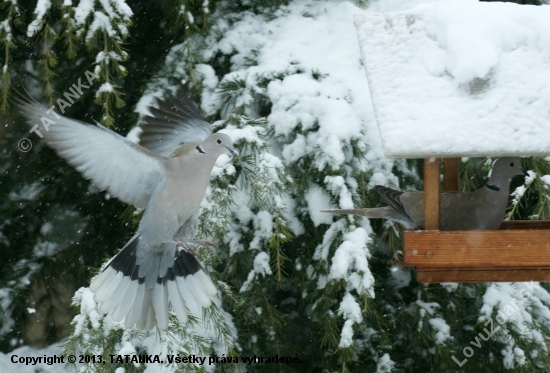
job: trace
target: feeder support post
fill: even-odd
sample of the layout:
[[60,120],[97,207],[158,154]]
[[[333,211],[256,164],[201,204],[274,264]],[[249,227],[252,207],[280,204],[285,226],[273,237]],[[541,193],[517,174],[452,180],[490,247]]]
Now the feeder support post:
[[459,172],[460,162],[459,158],[444,158],[444,178],[443,182],[444,184],[443,189],[446,191],[459,191]]
[[440,158],[425,158],[424,162],[424,226],[425,230],[439,230],[440,222]]

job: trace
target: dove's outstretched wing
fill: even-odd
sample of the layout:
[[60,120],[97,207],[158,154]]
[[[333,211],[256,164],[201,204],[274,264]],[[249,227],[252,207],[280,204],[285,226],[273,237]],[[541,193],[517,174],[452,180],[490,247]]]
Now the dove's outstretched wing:
[[22,113],[26,117],[31,128],[38,124],[37,129],[44,138],[47,144],[71,165],[81,172],[86,179],[90,179],[100,190],[106,190],[120,200],[140,208],[145,208],[154,189],[165,174],[164,165],[165,157],[157,155],[143,147],[130,141],[113,131],[101,126],[90,125],[73,119],[67,118],[46,107],[30,98],[19,98],[18,103]]

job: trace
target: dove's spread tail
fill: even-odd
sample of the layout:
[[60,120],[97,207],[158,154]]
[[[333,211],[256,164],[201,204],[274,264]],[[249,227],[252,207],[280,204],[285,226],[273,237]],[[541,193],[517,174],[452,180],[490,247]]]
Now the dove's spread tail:
[[103,313],[110,313],[113,320],[118,322],[125,318],[125,328],[131,328],[135,326],[141,329],[149,330],[153,328],[155,324],[161,329],[166,329],[168,325],[168,305],[171,304],[172,308],[180,323],[185,324],[188,319],[187,312],[197,313],[204,307],[209,307],[211,303],[210,296],[215,295],[217,291],[211,279],[205,272],[195,256],[177,247],[176,243],[166,243],[162,250],[153,251],[145,250],[138,250],[139,234],[136,234],[110,262],[102,272],[94,278],[90,286],[90,290],[95,293],[94,300],[100,305],[99,310]]

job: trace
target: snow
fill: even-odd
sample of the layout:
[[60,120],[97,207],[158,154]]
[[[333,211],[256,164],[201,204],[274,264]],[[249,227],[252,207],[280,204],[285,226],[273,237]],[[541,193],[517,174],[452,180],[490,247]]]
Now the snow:
[[100,94],[104,92],[112,93],[114,90],[113,86],[110,83],[106,82],[100,86],[96,92],[96,97],[99,97]]
[[385,154],[389,157],[418,158],[431,156],[540,155],[550,153],[550,43],[550,6],[532,6],[507,3],[479,3],[473,0],[450,0],[421,5],[403,13],[373,14],[358,14],[355,19]]
[[90,42],[93,38],[97,30],[102,30],[106,32],[108,36],[113,37],[115,36],[115,32],[111,24],[110,18],[102,12],[96,11],[94,14],[93,20],[88,30],[86,37],[86,42]]
[[341,176],[326,176],[324,181],[327,185],[327,189],[333,192],[333,194],[339,195],[339,204],[340,208],[346,209],[350,209],[354,208],[353,199],[352,201],[352,196],[347,185],[346,186],[345,179]]
[[368,258],[371,257],[366,245],[370,242],[369,234],[362,228],[356,228],[354,231],[346,233],[343,241],[336,251],[333,257],[328,280],[346,279],[348,282],[348,287],[355,289],[360,293],[365,289],[374,297],[374,293],[372,287],[374,280],[368,266]]
[[235,126],[230,125],[220,132],[226,134],[231,137],[232,141],[234,144],[242,140],[248,143],[262,145],[263,141],[259,135],[260,128],[251,126],[246,126],[243,128],[238,128]]
[[[36,20],[41,23],[44,16],[50,9],[52,4],[50,0],[39,0],[35,8],[34,12],[36,15]],[[31,31],[31,32],[30,36],[34,30],[28,30]]]
[[40,231],[40,232],[43,236],[44,235],[51,232],[53,230],[53,226],[50,222],[46,222],[41,226]]
[[339,308],[338,313],[344,316],[345,321],[344,326],[342,330],[341,337],[339,344],[339,347],[343,348],[351,346],[353,339],[353,329],[352,327],[354,323],[360,324],[363,320],[361,308],[353,296],[348,292],[343,298],[340,304]]
[[42,241],[36,243],[33,249],[33,255],[38,258],[41,257],[51,257],[59,252],[64,248],[62,246],[56,243],[47,241]]
[[27,200],[29,201],[36,200],[39,196],[46,188],[39,182],[35,182],[31,184],[24,184],[21,189],[17,192],[11,191],[9,195],[9,198],[15,201],[22,201]]
[[322,188],[314,184],[308,190],[305,195],[306,202],[308,206],[310,213],[310,217],[316,227],[322,224],[331,224],[333,219],[331,214],[321,212],[322,209],[326,209],[330,208],[330,197],[326,194]]
[[450,337],[451,339],[450,332],[450,327],[445,320],[439,317],[429,319],[429,323],[436,332],[435,335],[435,340],[436,344],[444,344]]
[[440,307],[439,303],[433,302],[425,302],[420,299],[417,299],[416,303],[420,308],[420,312],[421,316],[423,316],[427,314],[429,315],[433,315],[436,313],[436,309]]
[[[133,14],[131,9],[124,0],[101,0],[99,1],[106,14],[94,11],[95,0],[80,0],[77,6],[73,8],[75,23],[78,26],[83,26],[92,12],[94,13],[94,19],[93,23],[89,30],[95,32],[96,28],[100,25],[104,27],[104,30],[112,32],[109,19],[120,19],[125,22],[129,22]],[[124,35],[126,29],[123,22],[120,22],[119,27],[120,31]],[[71,4],[68,2],[64,2],[64,7]]]
[[272,274],[272,271],[269,263],[270,259],[269,254],[263,251],[258,253],[255,257],[253,264],[253,270],[248,274],[248,278],[243,284],[239,292],[243,292],[248,290],[251,284],[258,275],[262,275],[264,276]]
[[[255,229],[254,236],[253,240],[249,244],[250,249],[258,249],[258,251],[262,247],[260,243],[262,238],[265,239],[270,237],[273,226],[272,216],[269,212],[265,211],[259,211],[253,219],[253,224]],[[255,268],[256,266],[256,260],[260,260],[255,258]]]
[[[219,82],[219,80],[215,73],[214,69],[210,66],[205,64],[197,64],[195,68],[199,74],[201,74],[202,81],[203,87],[212,90],[216,88]],[[201,104],[203,105],[206,103],[202,100]],[[207,95],[203,95],[203,97],[205,96]]]
[[[508,323],[513,326],[514,332],[521,334],[522,338],[540,346],[544,351],[548,351],[548,346],[544,338],[534,325],[543,326],[547,328],[550,326],[550,294],[536,282],[524,283],[493,283],[487,289],[483,299],[483,303],[478,321],[485,324],[488,320],[493,319],[495,325],[503,325]],[[526,363],[524,352],[515,345],[508,329],[502,328],[492,337],[507,345],[502,351],[504,365],[509,369],[518,364],[522,365]]]
[[119,12],[118,13],[122,15],[123,19],[127,20],[131,18],[133,14],[132,10],[131,9],[124,0],[114,0],[115,5],[115,9]]
[[540,177],[541,181],[544,183],[546,188],[548,189],[550,186],[550,175],[544,175]]
[[[110,0],[99,0],[103,9],[109,18],[114,19],[115,19],[117,15],[110,3]],[[130,15],[132,14],[130,10]]]
[[94,8],[94,0],[80,0],[77,6],[73,8],[74,12],[74,17],[76,25],[83,25],[86,21],[87,18],[93,10]]
[[391,360],[391,359],[388,353],[385,353],[377,362],[377,368],[376,373],[390,373],[393,369],[395,365],[395,362]]

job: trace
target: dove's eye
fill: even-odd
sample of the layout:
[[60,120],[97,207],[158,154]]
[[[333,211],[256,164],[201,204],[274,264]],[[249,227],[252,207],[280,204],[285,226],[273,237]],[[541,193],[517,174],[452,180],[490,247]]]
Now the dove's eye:
[[222,140],[220,139],[218,139],[216,140],[217,144],[221,144],[222,142]]
[[514,163],[512,163],[514,162],[510,163],[510,167],[514,167]]

